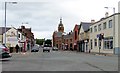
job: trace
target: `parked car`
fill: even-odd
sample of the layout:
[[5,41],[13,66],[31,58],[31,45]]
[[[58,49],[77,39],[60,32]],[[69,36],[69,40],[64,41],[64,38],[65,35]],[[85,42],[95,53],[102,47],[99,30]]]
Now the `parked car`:
[[1,44],[0,45],[0,60],[9,60],[11,56],[11,53],[10,55],[9,50],[5,45]]
[[39,50],[39,45],[36,44],[32,49],[31,52],[38,52]]
[[50,52],[51,46],[49,44],[45,44],[43,48],[43,52],[48,51],[46,52]]
[[57,47],[53,47],[52,50],[54,51],[58,51],[58,48]]

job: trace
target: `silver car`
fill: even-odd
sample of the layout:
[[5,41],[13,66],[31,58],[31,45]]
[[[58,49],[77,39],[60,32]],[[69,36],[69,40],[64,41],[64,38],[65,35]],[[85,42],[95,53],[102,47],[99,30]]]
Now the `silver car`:
[[43,48],[43,52],[48,51],[46,52],[50,52],[51,46],[47,44],[45,44]]

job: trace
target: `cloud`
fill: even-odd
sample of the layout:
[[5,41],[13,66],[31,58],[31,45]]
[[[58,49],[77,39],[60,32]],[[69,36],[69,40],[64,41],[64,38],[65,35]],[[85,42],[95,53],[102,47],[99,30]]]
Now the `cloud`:
[[[35,36],[35,38],[42,37],[51,38],[53,31],[57,30],[59,22],[59,18],[61,17],[63,18],[63,22],[65,30],[65,32],[69,32],[69,31],[73,30],[75,24],[80,24],[81,20],[82,21],[90,22],[92,18],[93,19],[98,20],[103,17],[106,10],[105,11],[104,6],[109,6],[114,7],[115,5],[117,12],[117,4],[118,0],[105,1],[105,0],[86,0],[28,0],[13,0],[19,2],[15,5],[11,4],[7,4],[7,26],[11,26],[12,25],[17,28],[24,24],[21,23],[25,23],[28,22],[27,27],[31,27],[33,32],[34,32]],[[14,1],[12,0],[1,0],[0,7],[0,17],[3,17],[1,18],[0,19],[0,24],[4,24],[4,1]],[[112,12],[112,9],[110,9],[110,12]]]

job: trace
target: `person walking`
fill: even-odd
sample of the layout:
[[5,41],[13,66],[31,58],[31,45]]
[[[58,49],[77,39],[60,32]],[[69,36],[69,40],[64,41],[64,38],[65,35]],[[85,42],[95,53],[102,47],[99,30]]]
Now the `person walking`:
[[16,53],[18,53],[19,49],[18,43],[15,48],[16,48]]

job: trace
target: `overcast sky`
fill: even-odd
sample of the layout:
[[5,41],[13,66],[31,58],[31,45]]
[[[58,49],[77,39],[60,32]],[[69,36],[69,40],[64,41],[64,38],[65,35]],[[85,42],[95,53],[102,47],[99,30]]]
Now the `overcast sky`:
[[[60,18],[61,16],[63,21],[65,32],[69,32],[69,31],[73,30],[75,24],[80,24],[80,22],[89,22],[92,20],[90,19],[95,19],[95,21],[97,21],[101,18],[105,16],[105,12],[108,11],[110,15],[113,13],[113,9],[111,8],[107,9],[103,8],[107,6],[110,7],[115,7],[116,9],[116,14],[118,11],[118,3],[120,0],[1,0],[0,3],[0,26],[4,26],[4,1],[8,1],[6,2],[12,1],[16,1],[19,3],[12,5],[14,4],[7,3],[7,26],[13,26],[17,28],[18,28],[22,25],[25,25],[27,27],[33,28],[32,29],[33,34],[34,32],[35,38],[52,38],[52,35],[55,30],[57,30]],[[24,23],[28,23],[29,24],[26,24]]]

